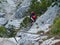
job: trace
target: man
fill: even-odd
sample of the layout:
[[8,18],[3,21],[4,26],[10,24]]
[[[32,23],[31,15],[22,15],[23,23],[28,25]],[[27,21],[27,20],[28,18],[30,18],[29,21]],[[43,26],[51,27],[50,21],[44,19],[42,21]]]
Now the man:
[[30,22],[33,23],[36,21],[37,17],[38,16],[36,16],[34,11],[32,11],[30,17],[32,21]]

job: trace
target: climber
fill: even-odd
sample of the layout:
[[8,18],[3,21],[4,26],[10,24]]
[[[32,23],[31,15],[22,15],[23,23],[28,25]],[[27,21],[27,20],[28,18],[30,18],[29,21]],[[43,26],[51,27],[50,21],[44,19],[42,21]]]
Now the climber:
[[33,25],[37,18],[37,16],[36,16],[34,11],[32,11],[30,16],[31,22],[32,26]]
[[34,11],[32,11],[30,16],[30,20],[31,18],[32,22],[35,22],[37,17],[38,16],[36,16]]

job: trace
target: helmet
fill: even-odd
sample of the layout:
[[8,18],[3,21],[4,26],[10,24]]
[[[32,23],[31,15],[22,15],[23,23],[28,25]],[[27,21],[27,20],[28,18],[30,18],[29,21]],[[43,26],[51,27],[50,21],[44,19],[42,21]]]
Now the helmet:
[[34,15],[36,13],[33,11],[30,13]]

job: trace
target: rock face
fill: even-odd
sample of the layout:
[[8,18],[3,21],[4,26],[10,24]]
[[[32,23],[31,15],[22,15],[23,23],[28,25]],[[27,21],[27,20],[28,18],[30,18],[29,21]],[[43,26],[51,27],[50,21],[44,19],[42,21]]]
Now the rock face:
[[41,3],[41,0],[38,0],[36,1]]
[[[43,31],[46,32],[49,31],[49,26],[51,26],[53,24],[53,21],[54,21],[55,17],[57,16],[57,13],[58,13],[59,7],[55,5],[54,7],[50,6],[48,9],[43,15],[38,18],[37,21],[33,24],[33,26],[30,28],[30,30],[27,31],[27,33],[24,33],[24,32],[20,32],[19,35],[21,35],[22,36],[22,39],[20,40],[22,44],[23,43],[24,45],[26,45],[28,42],[30,45],[31,43],[36,43],[36,45],[38,45],[36,42],[39,40],[42,40],[42,38],[45,39],[45,37],[47,38],[47,36],[41,36],[36,34],[38,31]],[[51,40],[47,40],[47,42],[44,43],[42,45],[44,44],[47,45],[51,43],[51,41],[53,40],[53,38]],[[47,43],[47,44],[45,44],[45,43]],[[49,42],[48,41],[49,41]],[[29,42],[30,42],[30,43]],[[48,43],[47,42],[48,42]]]
[[0,18],[0,25],[5,25],[7,23],[7,19],[5,18]]
[[60,43],[60,39],[57,39],[51,38],[49,39],[48,39],[44,41],[42,41],[44,42],[40,44],[42,45],[59,45]]
[[[41,35],[40,34],[36,34],[37,32],[42,31],[46,32],[49,31],[49,26],[52,25],[54,20],[57,14],[57,12],[59,10],[59,7],[58,7],[56,5],[53,7],[51,5],[48,9],[43,15],[38,18],[37,21],[33,24],[33,26],[30,28],[30,30],[27,31],[27,32],[23,32],[24,30],[20,32],[19,32],[19,34],[16,35],[20,36],[19,38],[21,37],[21,39],[20,40],[18,40],[18,43],[17,42],[14,38],[13,39],[12,38],[10,39],[8,38],[8,39],[3,39],[3,40],[0,39],[0,45],[15,45],[19,43],[20,44],[21,43],[21,45],[33,45],[31,43],[35,43],[35,45],[39,45],[39,42],[38,41],[42,41],[43,43],[41,45],[49,45],[49,44],[53,44],[54,42],[56,42],[56,41],[60,41],[60,40],[54,40],[54,41],[52,41],[53,40],[53,38],[52,39],[47,40],[43,42],[43,40],[42,39],[47,39],[48,36],[45,35],[42,32]],[[31,0],[5,0],[0,4],[0,8],[3,8],[0,10],[0,12],[3,12],[6,13],[6,16],[5,17],[3,17],[4,16],[4,14],[0,13],[0,25],[4,25],[6,28],[10,28],[9,25],[13,25],[14,26],[14,28],[18,29],[18,28],[20,28],[20,24],[23,20],[22,17],[25,16],[25,12],[28,11],[31,2]],[[17,10],[16,10],[16,7],[18,5],[18,3],[20,3],[20,1],[22,2],[22,4],[21,3]],[[11,18],[13,18],[13,17],[16,18],[16,19],[13,19],[11,20]],[[8,20],[8,23],[7,23],[7,19],[10,19]],[[37,0],[40,1],[40,0]],[[50,42],[53,42],[53,43]],[[14,15],[12,16],[12,15]],[[17,18],[19,18],[17,19]],[[22,1],[23,1],[23,2]],[[3,7],[4,6],[4,7]],[[7,23],[7,24],[6,23]],[[5,25],[6,24],[6,25]],[[26,30],[25,30],[26,31]],[[48,42],[48,43],[47,43]],[[59,44],[59,43],[58,44]]]
[[21,2],[22,4],[22,0],[1,0],[0,7],[0,12],[6,13],[5,14],[5,16],[8,20],[15,17],[13,15],[15,14],[17,6],[20,5]]
[[25,18],[23,18],[19,20],[9,20],[5,27],[8,28],[10,28],[10,26],[14,26],[15,29],[19,29],[20,28],[20,24],[23,20]]
[[0,17],[4,17],[5,15],[5,13],[1,13],[0,11]]
[[17,41],[21,39],[18,37],[14,37],[16,38],[0,38],[0,45],[16,45],[17,44],[16,40]]
[[[42,31],[46,32],[49,31],[49,26],[51,26],[52,25],[55,18],[58,12],[57,11],[59,10],[58,6],[54,5],[56,6],[52,7],[50,6],[46,12],[41,16],[39,17],[31,28],[28,32],[33,33],[37,33],[38,31]],[[38,23],[38,25],[35,24]],[[39,27],[38,29],[36,28]]]
[[[15,43],[8,40],[3,40],[5,41],[0,42],[0,45],[17,45]],[[3,43],[2,44],[2,42],[3,42]]]
[[15,18],[22,18],[27,10],[28,10],[31,2],[31,0],[24,0],[17,10],[15,14]]

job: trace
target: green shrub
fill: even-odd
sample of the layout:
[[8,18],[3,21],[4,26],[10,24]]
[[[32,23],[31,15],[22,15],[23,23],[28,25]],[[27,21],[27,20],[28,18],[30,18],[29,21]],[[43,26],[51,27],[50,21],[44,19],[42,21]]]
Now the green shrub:
[[51,28],[51,32],[49,32],[53,35],[60,35],[60,18],[56,18],[54,22],[54,23]]
[[15,37],[17,33],[17,30],[14,30],[10,31],[10,33],[6,36],[10,38],[11,37]]
[[7,37],[15,37],[19,29],[15,29],[15,27],[13,25],[9,25],[9,29],[8,29],[10,32],[9,31]]
[[1,0],[0,2],[1,4]]
[[31,20],[29,17],[25,17],[25,18],[21,24],[22,25],[20,26],[25,28],[30,24]]
[[42,31],[38,31],[37,34],[44,33],[44,31],[40,30]]
[[45,0],[44,0],[40,3],[41,2],[37,2],[37,0],[32,0],[31,6],[30,7],[29,12],[34,11],[35,11],[37,16],[39,16],[47,10],[47,6],[48,8],[51,4],[51,2],[49,0],[48,2]]
[[15,30],[12,25],[12,28],[9,30],[4,27],[5,26],[0,26],[0,37],[6,37],[4,38],[9,37],[10,38],[11,37],[15,37],[18,31],[19,30]]
[[4,26],[0,26],[0,37],[3,37],[7,35],[7,31],[5,27]]

